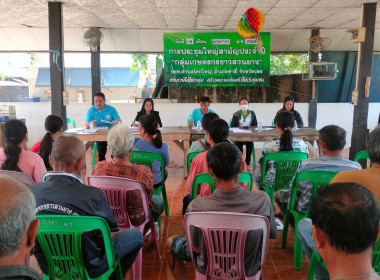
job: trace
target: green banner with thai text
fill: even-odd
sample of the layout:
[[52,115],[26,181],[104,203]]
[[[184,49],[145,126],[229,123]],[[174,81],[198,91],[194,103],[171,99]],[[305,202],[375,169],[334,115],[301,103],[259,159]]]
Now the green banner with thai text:
[[265,86],[269,83],[270,65],[270,33],[264,32],[260,33],[260,37],[262,41],[262,47],[260,52],[256,42],[256,38],[246,39],[242,37],[237,33],[164,33],[164,62],[165,86]]

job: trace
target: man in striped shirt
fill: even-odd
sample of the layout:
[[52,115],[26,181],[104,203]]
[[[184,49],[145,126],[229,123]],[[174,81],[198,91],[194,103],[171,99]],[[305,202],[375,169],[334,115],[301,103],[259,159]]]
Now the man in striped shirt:
[[[305,170],[324,170],[339,171],[362,169],[359,163],[348,160],[343,157],[343,150],[346,143],[346,131],[341,127],[334,125],[328,125],[319,130],[319,137],[323,155],[319,158],[315,158],[304,160],[300,165],[293,179],[293,182],[298,172]],[[296,205],[296,210],[302,213],[306,213],[310,203],[310,199],[312,192],[312,184],[308,181],[301,181],[299,184]],[[276,202],[284,214],[290,198],[291,192],[291,188],[277,191],[274,197]]]

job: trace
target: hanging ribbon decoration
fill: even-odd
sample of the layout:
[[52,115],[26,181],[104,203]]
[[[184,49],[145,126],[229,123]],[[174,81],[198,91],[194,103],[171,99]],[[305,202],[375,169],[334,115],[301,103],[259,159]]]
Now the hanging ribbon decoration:
[[259,33],[263,26],[265,21],[265,17],[261,11],[257,9],[253,8],[249,8],[242,16],[239,20],[237,24],[237,30],[242,37],[247,38],[251,38],[256,37],[257,47],[260,53],[262,53],[262,41],[259,35]]

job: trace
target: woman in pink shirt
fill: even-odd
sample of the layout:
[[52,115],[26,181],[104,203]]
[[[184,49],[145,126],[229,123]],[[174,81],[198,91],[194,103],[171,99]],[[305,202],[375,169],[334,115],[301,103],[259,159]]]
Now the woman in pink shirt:
[[46,171],[44,163],[41,157],[35,153],[24,150],[26,143],[28,139],[27,129],[25,125],[22,121],[18,120],[11,120],[6,122],[3,128],[3,138],[5,142],[5,148],[0,148],[0,161],[1,169],[4,170],[16,171],[25,173],[31,176],[35,182],[40,182],[42,176]]

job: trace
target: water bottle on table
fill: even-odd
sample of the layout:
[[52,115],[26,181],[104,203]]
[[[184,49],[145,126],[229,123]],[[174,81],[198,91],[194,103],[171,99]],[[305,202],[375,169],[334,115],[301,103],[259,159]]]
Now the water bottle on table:
[[200,132],[201,130],[201,123],[199,120],[197,123],[197,131]]
[[92,120],[90,123],[90,132],[93,133],[94,131],[94,124]]
[[262,132],[262,124],[263,123],[259,122],[257,127],[257,131],[260,132]]

